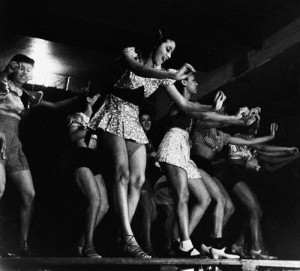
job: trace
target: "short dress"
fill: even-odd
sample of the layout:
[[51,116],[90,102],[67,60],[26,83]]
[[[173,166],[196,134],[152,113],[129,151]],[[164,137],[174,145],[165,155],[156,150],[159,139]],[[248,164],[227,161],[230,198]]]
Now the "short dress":
[[[159,86],[164,86],[174,84],[175,80],[167,79],[146,78],[138,76],[129,70],[125,70],[123,74],[106,97],[103,104],[90,121],[88,127],[94,130],[100,129],[126,139],[134,141],[141,144],[147,144],[148,142],[147,136],[143,130],[139,121],[139,108],[144,98],[149,96],[157,90]],[[143,63],[137,51],[134,47],[129,47],[124,50],[131,55],[134,59],[141,63]],[[156,66],[155,69],[162,69],[161,66]]]
[[189,133],[191,129],[192,125],[192,119],[184,114],[186,113],[179,110],[175,118],[173,117],[170,119],[172,127],[168,130],[159,146],[158,150],[157,157],[158,162],[162,162],[177,166],[185,170],[187,173],[188,178],[201,178],[200,173],[196,165],[190,158],[190,150]]

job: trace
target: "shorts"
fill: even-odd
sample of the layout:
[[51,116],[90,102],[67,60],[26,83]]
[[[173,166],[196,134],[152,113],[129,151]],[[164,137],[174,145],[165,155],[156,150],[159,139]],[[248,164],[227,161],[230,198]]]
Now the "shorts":
[[196,165],[190,158],[190,151],[189,136],[188,132],[182,129],[178,128],[171,128],[166,134],[163,139],[160,145],[158,150],[157,157],[158,162],[164,162],[184,169],[187,173],[188,178],[201,178],[200,173]]
[[247,175],[247,171],[244,165],[236,164],[227,164],[226,167],[224,177],[222,181],[222,183],[227,190],[231,190],[237,183],[242,181],[246,181]]
[[9,116],[0,115],[0,132],[4,133],[6,138],[6,149],[5,154],[6,158],[4,159],[0,158],[0,162],[5,166],[5,172],[10,173],[25,170],[29,170],[29,165],[26,157],[22,149],[22,144],[19,139],[19,130],[18,128],[19,124],[19,120]]

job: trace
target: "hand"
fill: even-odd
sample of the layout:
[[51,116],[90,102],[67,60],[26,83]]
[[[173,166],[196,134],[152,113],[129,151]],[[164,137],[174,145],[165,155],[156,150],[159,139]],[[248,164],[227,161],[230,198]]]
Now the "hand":
[[215,110],[218,111],[222,108],[223,104],[226,99],[226,97],[224,93],[222,92],[224,91],[218,91],[216,95],[214,100],[215,106]]
[[5,69],[5,71],[9,74],[10,74],[18,70],[20,66],[19,63],[18,63],[15,61],[11,61],[7,66]]
[[250,126],[251,125],[256,121],[256,117],[255,116],[251,116],[246,118],[245,118],[244,122],[246,126]]
[[294,154],[298,154],[299,153],[299,149],[296,147],[291,147],[290,150],[291,153]]
[[186,78],[189,74],[197,72],[196,71],[193,67],[193,66],[187,63],[185,64],[179,69],[175,75],[175,80],[182,80]]
[[5,155],[6,149],[6,138],[4,133],[0,132],[0,158],[4,160],[5,158],[6,160],[6,153]]
[[249,115],[249,111],[250,112],[248,107],[241,107],[243,108],[239,108],[239,110],[236,114],[236,117],[239,119],[244,118]]
[[276,123],[272,123],[270,127],[270,131],[272,136],[275,137],[276,132],[278,128],[278,125]]

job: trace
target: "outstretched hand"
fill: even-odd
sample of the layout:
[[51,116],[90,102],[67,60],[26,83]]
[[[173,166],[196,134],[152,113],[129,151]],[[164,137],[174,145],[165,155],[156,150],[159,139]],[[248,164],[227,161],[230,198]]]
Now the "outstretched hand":
[[243,108],[239,108],[239,110],[236,114],[236,117],[239,119],[243,118],[249,115],[249,111],[250,112],[248,107],[241,107]]
[[276,123],[272,123],[270,127],[270,131],[272,136],[275,136],[276,132],[278,129],[278,125]]
[[6,160],[5,150],[6,152],[6,138],[4,133],[0,132],[0,158],[4,160],[5,158]]
[[223,104],[226,99],[226,97],[223,91],[218,91],[215,97],[214,102],[215,106],[215,110],[218,111],[222,108]]
[[175,80],[182,80],[186,78],[189,74],[197,72],[196,71],[193,67],[193,66],[187,63],[185,64],[179,69],[175,75]]

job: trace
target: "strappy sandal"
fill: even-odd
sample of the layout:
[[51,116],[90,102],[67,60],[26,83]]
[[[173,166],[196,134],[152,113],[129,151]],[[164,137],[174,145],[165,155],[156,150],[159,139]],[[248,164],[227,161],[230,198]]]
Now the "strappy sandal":
[[125,244],[123,250],[123,252],[126,257],[137,258],[149,259],[152,257],[149,255],[141,249],[141,247],[135,244],[131,244],[132,239],[135,238],[133,235],[125,235],[130,237],[126,243]]

